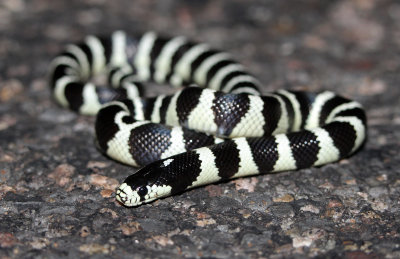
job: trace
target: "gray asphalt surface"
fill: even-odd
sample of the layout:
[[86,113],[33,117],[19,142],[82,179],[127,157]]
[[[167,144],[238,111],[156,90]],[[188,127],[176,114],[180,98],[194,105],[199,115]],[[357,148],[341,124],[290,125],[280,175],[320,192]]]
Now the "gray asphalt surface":
[[[82,0],[62,1],[40,0],[0,0],[0,258],[112,257],[117,258],[228,258],[400,258],[400,154],[400,75],[400,3],[394,0],[276,1],[228,1]],[[133,33],[153,30],[169,35],[184,35],[198,41],[205,41],[218,48],[231,52],[265,84],[265,92],[280,89],[332,90],[363,103],[367,111],[369,127],[369,139],[364,148],[354,156],[341,162],[321,167],[241,179],[197,189],[133,209],[124,208],[114,200],[114,188],[135,170],[110,160],[97,151],[93,142],[94,118],[78,115],[61,108],[53,101],[45,78],[50,61],[68,43],[79,41],[87,34],[107,35],[118,28]],[[171,91],[163,86],[149,89],[150,94]]]

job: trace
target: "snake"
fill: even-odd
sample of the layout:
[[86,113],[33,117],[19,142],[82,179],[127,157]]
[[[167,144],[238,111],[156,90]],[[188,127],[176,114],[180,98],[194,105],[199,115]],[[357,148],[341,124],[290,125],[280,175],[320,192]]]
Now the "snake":
[[[367,137],[367,125],[365,111],[360,103],[329,91],[314,92],[297,90],[280,90],[265,94],[260,93],[261,83],[244,66],[236,61],[233,55],[216,49],[207,44],[192,41],[183,36],[168,37],[151,31],[138,36],[115,30],[110,36],[86,36],[81,42],[67,45],[59,55],[55,56],[50,66],[49,84],[55,100],[63,107],[84,115],[96,115],[95,127],[96,143],[99,150],[107,156],[122,163],[141,168],[127,178],[115,191],[117,201],[127,207],[135,207],[165,197],[182,193],[189,189],[241,177],[320,166],[338,161],[351,155],[362,147]],[[175,93],[145,97],[144,92],[152,84],[169,85],[176,88]]]

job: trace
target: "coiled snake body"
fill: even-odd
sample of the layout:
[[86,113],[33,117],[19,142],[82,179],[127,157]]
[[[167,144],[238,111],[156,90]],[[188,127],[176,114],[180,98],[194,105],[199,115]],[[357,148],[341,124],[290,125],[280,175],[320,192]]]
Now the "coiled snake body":
[[[259,82],[227,53],[217,51],[204,44],[194,43],[183,37],[163,38],[152,32],[147,33],[140,37],[130,37],[118,30],[108,38],[89,36],[81,43],[67,46],[64,52],[53,60],[50,83],[56,100],[63,106],[83,114],[97,114],[95,129],[98,147],[111,158],[130,165],[144,167],[126,179],[116,191],[117,200],[127,206],[135,206],[184,191],[191,188],[228,179],[263,173],[292,170],[331,163],[348,156],[360,148],[366,137],[366,116],[360,104],[327,91],[319,93],[283,90],[261,96],[259,90]],[[172,95],[163,95],[151,98],[140,98],[146,81],[151,81],[179,86],[193,84],[197,85],[181,89]],[[90,79],[102,72],[107,73],[109,88],[95,86]]]

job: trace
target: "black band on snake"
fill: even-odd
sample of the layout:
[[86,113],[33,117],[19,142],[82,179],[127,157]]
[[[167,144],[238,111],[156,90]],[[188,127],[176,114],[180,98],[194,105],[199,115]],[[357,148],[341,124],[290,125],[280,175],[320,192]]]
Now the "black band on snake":
[[[95,129],[98,146],[108,156],[125,164],[144,167],[126,179],[116,191],[116,199],[126,206],[136,206],[163,197],[179,193],[191,188],[234,178],[265,173],[292,170],[331,163],[350,155],[360,148],[366,137],[366,115],[360,104],[327,91],[316,93],[283,90],[263,95],[258,91],[260,83],[227,53],[212,49],[209,45],[192,42],[183,37],[165,38],[149,32],[140,37],[130,37],[118,30],[108,38],[89,36],[80,44],[67,46],[64,52],[55,58],[52,64],[50,84],[56,100],[63,106],[83,114],[97,115]],[[175,94],[146,98],[141,97],[146,81],[188,87],[179,89]],[[91,78],[102,73],[107,75],[109,88],[93,84]]]

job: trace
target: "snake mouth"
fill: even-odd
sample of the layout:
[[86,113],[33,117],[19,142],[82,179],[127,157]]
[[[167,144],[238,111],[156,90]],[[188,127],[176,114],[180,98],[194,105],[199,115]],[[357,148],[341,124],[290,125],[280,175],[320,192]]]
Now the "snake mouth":
[[171,195],[171,186],[165,185],[142,186],[134,189],[126,183],[123,183],[116,191],[116,198],[118,202],[127,207],[134,207],[138,206],[142,204],[149,203],[157,199]]
[[133,191],[131,187],[125,183],[123,183],[116,191],[116,198],[118,202],[125,206],[130,207],[138,206],[142,204],[141,198],[136,191]]

